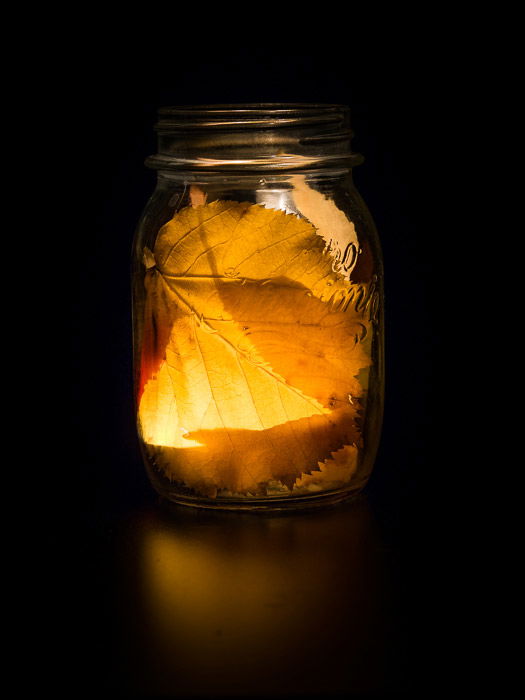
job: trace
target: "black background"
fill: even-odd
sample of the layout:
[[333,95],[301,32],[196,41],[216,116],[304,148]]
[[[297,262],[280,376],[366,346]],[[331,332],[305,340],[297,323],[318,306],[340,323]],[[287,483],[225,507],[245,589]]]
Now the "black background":
[[[130,37],[113,46],[111,36],[97,36],[83,54],[71,52],[56,61],[61,70],[48,83],[57,96],[48,119],[55,161],[48,187],[54,194],[50,215],[56,227],[56,261],[62,272],[52,288],[60,318],[46,319],[46,332],[58,325],[57,336],[64,340],[47,346],[54,377],[45,389],[52,394],[65,383],[66,400],[60,416],[60,434],[63,439],[57,475],[46,487],[45,568],[41,599],[47,625],[58,631],[59,646],[47,645],[43,656],[51,688],[75,695],[98,693],[116,697],[121,686],[137,693],[148,691],[133,685],[131,669],[121,662],[124,635],[116,601],[128,593],[122,581],[131,564],[118,555],[129,528],[140,528],[138,513],[156,513],[159,506],[141,464],[134,426],[131,379],[131,327],[129,261],[134,228],[155,184],[155,173],[145,168],[144,159],[156,150],[154,126],[157,108],[162,105],[255,102],[324,102],[350,105],[355,149],[366,158],[353,177],[377,224],[384,252],[386,311],[386,408],[380,452],[364,496],[380,533],[374,544],[387,570],[388,626],[382,659],[362,661],[372,678],[382,663],[386,684],[340,687],[338,698],[364,691],[387,695],[425,691],[435,683],[427,674],[436,614],[435,582],[425,565],[429,555],[429,476],[435,456],[432,452],[434,340],[433,313],[433,245],[436,223],[432,216],[438,177],[432,154],[440,150],[439,111],[430,95],[447,89],[442,65],[424,49],[424,41],[401,35],[381,48],[372,27],[358,48],[347,34],[315,48],[297,46],[287,52],[280,43],[259,49],[246,38],[236,50],[225,51],[222,44],[203,42],[198,51],[178,34],[158,52]],[[209,697],[225,695],[219,688],[208,692]],[[180,697],[175,684],[169,696]],[[63,67],[72,56],[70,73]]]

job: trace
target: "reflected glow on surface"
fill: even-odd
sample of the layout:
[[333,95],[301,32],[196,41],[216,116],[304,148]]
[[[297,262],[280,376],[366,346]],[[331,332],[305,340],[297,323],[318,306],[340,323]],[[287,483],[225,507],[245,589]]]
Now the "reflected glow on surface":
[[367,687],[382,682],[381,672],[375,669],[375,679],[369,675],[381,656],[382,563],[378,557],[378,535],[368,505],[363,501],[318,513],[265,517],[242,514],[207,513],[175,508],[172,513],[147,512],[133,526],[133,537],[126,542],[135,554],[132,571],[125,571],[136,583],[134,599],[129,602],[135,628],[140,630],[132,650],[138,685],[152,692],[167,692],[176,687],[179,692],[205,695],[258,694],[293,692],[335,692],[347,688]]

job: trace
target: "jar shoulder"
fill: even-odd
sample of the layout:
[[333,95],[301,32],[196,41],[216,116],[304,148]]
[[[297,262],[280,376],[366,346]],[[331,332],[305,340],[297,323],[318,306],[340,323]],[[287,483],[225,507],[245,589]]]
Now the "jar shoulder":
[[160,230],[184,209],[198,207],[205,217],[206,208],[217,202],[257,205],[266,209],[285,212],[307,220],[323,238],[347,273],[360,263],[361,273],[372,267],[377,275],[381,267],[381,247],[375,223],[365,202],[350,178],[330,178],[325,175],[313,177],[295,174],[276,178],[229,178],[217,181],[213,179],[207,181],[202,177],[196,181],[184,179],[159,179],[157,186],[144,209],[136,230],[133,246],[133,258],[142,260],[145,247],[153,250]]

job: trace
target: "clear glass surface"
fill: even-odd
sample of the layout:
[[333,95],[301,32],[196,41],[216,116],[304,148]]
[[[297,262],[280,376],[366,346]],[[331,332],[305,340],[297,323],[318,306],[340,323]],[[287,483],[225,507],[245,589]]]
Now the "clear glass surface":
[[[380,244],[371,216],[352,182],[352,156],[343,148],[333,151],[334,133],[315,138],[322,126],[305,122],[314,107],[298,117],[302,141],[318,153],[270,152],[250,139],[264,129],[258,122],[246,136],[246,121],[269,121],[269,114],[255,117],[253,106],[240,113],[225,109],[227,123],[218,134],[207,109],[207,122],[187,138],[184,159],[175,150],[152,162],[159,169],[157,186],[139,222],[132,250],[135,390],[138,432],[148,473],[155,490],[172,501],[204,507],[238,509],[284,509],[322,505],[360,492],[370,476],[380,436],[383,400],[383,280]],[[266,143],[290,142],[290,129],[278,121]],[[206,150],[212,154],[224,137],[230,144],[219,159],[202,157]],[[232,124],[236,120],[243,124],[241,138]],[[170,124],[163,129],[189,131]]]

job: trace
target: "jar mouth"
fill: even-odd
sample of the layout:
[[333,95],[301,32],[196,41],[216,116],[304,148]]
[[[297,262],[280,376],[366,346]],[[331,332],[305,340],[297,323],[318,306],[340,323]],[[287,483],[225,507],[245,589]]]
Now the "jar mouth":
[[155,127],[158,134],[158,153],[145,161],[148,166],[160,170],[186,169],[231,171],[236,170],[295,170],[299,168],[326,167],[341,164],[351,167],[360,163],[362,158],[351,151],[350,107],[339,104],[307,103],[264,103],[253,103],[185,105],[165,106],[158,109],[158,121]]

